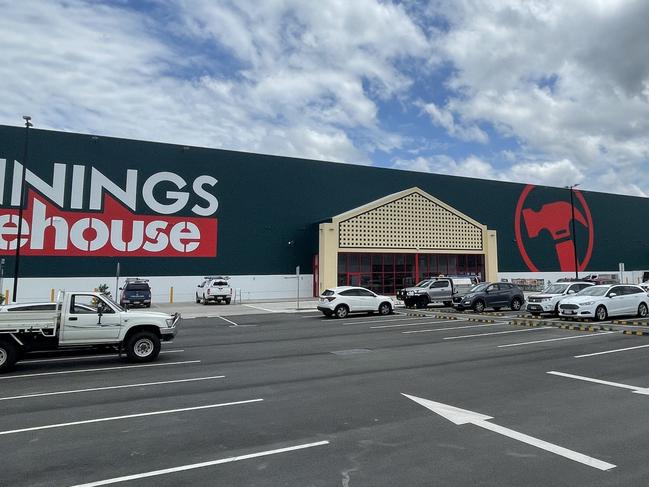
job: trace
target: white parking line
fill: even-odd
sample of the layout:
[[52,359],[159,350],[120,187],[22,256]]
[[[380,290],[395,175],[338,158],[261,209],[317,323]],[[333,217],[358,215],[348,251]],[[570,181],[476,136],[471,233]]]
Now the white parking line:
[[4,431],[0,431],[0,435],[6,435],[26,432],[35,431],[87,424],[103,422],[142,417],[169,414],[181,412],[201,410],[236,405],[258,402],[263,401],[263,399],[254,399],[250,400],[240,401],[225,403],[215,404],[193,407],[159,411],[103,418],[63,423],[11,430]]
[[135,368],[154,367],[168,366],[172,365],[191,364],[201,363],[200,359],[199,360],[186,361],[162,363],[134,365],[126,366],[106,367],[90,369],[85,369],[61,371],[54,372],[38,373],[24,374],[9,376],[0,376],[0,380],[19,378],[45,376],[80,373],[102,371],[131,369]]
[[502,348],[518,346],[548,342],[566,340],[584,338],[591,338],[601,336],[619,332],[610,331],[608,332],[601,332],[596,334],[590,335],[580,335],[567,337],[555,338],[543,340],[539,340],[527,342],[515,343],[503,345],[499,345],[498,348]]
[[425,333],[429,332],[446,331],[453,330],[471,328],[488,327],[499,326],[496,324],[482,324],[478,325],[470,325],[455,327],[450,327],[435,329],[416,330],[401,332],[404,334]]
[[174,473],[239,461],[282,453],[304,449],[320,446],[328,445],[330,441],[321,441],[313,443],[302,444],[289,447],[237,456],[199,463],[164,469],[137,474],[120,477],[82,484],[79,484],[71,487],[96,487],[123,482]]
[[255,306],[246,304],[247,305],[242,305],[251,308],[268,312],[272,313],[276,313],[278,311],[265,308]]
[[647,394],[647,388],[646,388],[619,383],[601,380],[583,376],[576,375],[554,371],[549,371],[548,374],[589,382],[621,388],[629,389],[642,394]]
[[375,329],[392,328],[399,327],[416,326],[429,325],[446,323],[455,322],[455,320],[447,320],[443,321],[428,321],[411,323],[401,324],[388,325],[374,326],[370,327],[370,329]]
[[219,316],[217,317],[233,325],[234,326],[239,326],[238,324],[228,319],[221,316]]
[[[87,356],[71,356],[59,358],[45,359],[28,359],[17,363],[16,365],[20,365],[34,363],[58,362],[65,361],[70,361],[87,360],[91,359],[112,357],[113,358],[118,357],[117,352],[112,354],[89,355]],[[160,352],[160,354],[179,353],[186,351],[184,350],[164,350]]]
[[72,394],[78,393],[99,391],[140,387],[145,387],[158,385],[182,383],[219,379],[226,378],[222,375],[220,376],[215,376],[196,378],[174,380],[144,383],[123,385],[100,387],[82,389],[31,394],[7,397],[0,397],[0,401],[30,398],[48,396]]
[[551,327],[539,327],[535,328],[520,330],[512,330],[496,332],[480,334],[469,335],[452,337],[445,337],[444,340],[451,340],[467,338],[480,337],[485,336],[505,334],[516,333],[536,331],[553,328]]
[[649,345],[642,345],[640,346],[630,347],[619,349],[605,351],[594,353],[579,355],[574,356],[574,358],[582,358],[595,356],[600,355],[620,352],[639,349],[649,347]]
[[[417,320],[417,318],[409,317],[405,317],[401,318],[392,318],[388,319],[378,318],[368,321],[347,321],[339,323],[344,326],[348,325],[363,324],[371,324],[387,322],[404,321],[410,321]],[[419,320],[423,320],[425,318],[419,318]],[[426,317],[427,320],[431,317]]]

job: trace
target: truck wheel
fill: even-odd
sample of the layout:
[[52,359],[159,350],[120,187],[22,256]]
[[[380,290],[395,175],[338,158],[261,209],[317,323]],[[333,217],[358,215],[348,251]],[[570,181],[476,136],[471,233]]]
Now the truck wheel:
[[231,302],[231,298],[226,298],[225,301],[225,303],[229,305]]
[[429,301],[428,297],[426,296],[424,296],[419,299],[418,299],[416,303],[416,307],[419,309],[422,309],[427,308]]
[[126,344],[126,352],[130,361],[135,362],[147,362],[155,360],[159,354],[161,347],[160,340],[154,333],[146,331],[137,332],[132,335]]
[[10,370],[18,359],[18,350],[16,346],[12,343],[7,341],[0,341],[0,372],[4,372]]

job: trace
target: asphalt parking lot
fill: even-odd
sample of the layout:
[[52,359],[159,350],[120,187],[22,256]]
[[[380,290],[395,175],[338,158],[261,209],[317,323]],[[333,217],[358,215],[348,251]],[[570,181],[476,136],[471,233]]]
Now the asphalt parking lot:
[[18,364],[13,372],[0,376],[0,486],[344,486],[596,486],[645,486],[649,477],[649,407],[649,338],[612,331],[576,331],[547,326],[517,326],[509,323],[510,316],[442,316],[435,310],[408,314],[401,310],[386,317],[359,315],[344,320],[326,319],[316,312],[241,314],[186,319],[176,341],[164,345],[158,362],[134,366],[111,354],[102,356],[43,354]]

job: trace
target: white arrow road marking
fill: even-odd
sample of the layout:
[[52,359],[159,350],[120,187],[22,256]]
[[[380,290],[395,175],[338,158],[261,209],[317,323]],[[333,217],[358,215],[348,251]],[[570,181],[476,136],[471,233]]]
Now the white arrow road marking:
[[607,471],[617,466],[562,447],[489,422],[493,417],[422,398],[402,393],[402,395],[423,406],[457,425],[470,423],[480,427],[550,452],[597,469]]
[[642,345],[640,346],[630,347],[619,349],[611,350],[600,352],[580,355],[573,356],[576,358],[582,358],[600,355],[620,352],[639,349],[649,347],[649,345]]
[[451,340],[478,337],[496,335],[516,333],[529,332],[543,330],[548,329],[553,327],[539,327],[535,328],[520,330],[511,330],[496,332],[477,334],[460,336],[450,337],[445,337],[444,340]]
[[645,395],[649,395],[649,389],[647,388],[629,385],[621,383],[611,382],[593,378],[565,373],[554,371],[549,371],[548,374],[579,380],[615,387],[629,389],[636,393]]
[[171,414],[181,412],[193,411],[217,408],[221,407],[253,403],[263,401],[263,399],[256,399],[208,405],[167,410],[133,414],[127,415],[86,420],[48,425],[10,430],[4,431],[0,431],[0,436],[18,433],[33,431],[50,429],[87,424],[103,422],[158,415]]
[[76,485],[72,487],[95,487],[151,477],[169,474],[177,472],[186,471],[211,466],[266,456],[304,449],[325,445],[329,445],[329,441],[320,441],[315,443],[302,444],[289,447],[226,458],[212,461],[170,468],[121,477],[88,483]]

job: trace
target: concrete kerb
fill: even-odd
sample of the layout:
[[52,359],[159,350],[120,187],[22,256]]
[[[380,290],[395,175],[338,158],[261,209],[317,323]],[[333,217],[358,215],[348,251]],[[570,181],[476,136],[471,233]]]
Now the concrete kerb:
[[[560,323],[555,321],[543,320],[514,319],[509,321],[509,324],[516,326],[526,326],[530,327],[551,326],[561,329],[576,331],[598,332],[605,331],[619,332],[627,335],[644,336],[649,336],[649,331],[639,330],[628,330],[620,328],[620,326],[614,322],[610,325],[582,325],[567,323]],[[587,320],[578,320],[582,322]]]

